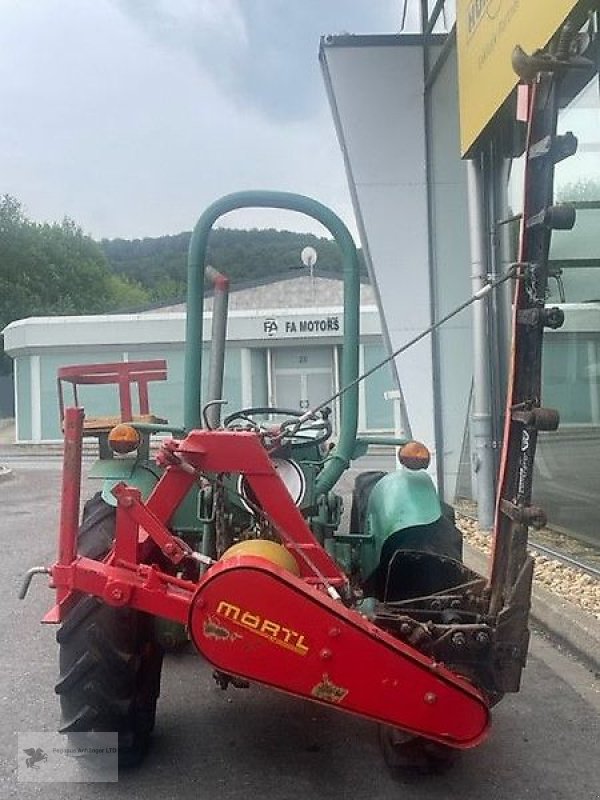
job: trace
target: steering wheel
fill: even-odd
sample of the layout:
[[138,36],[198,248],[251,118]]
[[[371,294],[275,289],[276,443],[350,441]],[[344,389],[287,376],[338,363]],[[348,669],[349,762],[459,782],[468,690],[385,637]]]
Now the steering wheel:
[[[330,419],[331,410],[326,408],[319,412],[319,417],[298,423],[299,419],[303,417],[305,412],[295,409],[288,409],[273,407],[253,407],[242,409],[227,416],[223,421],[224,427],[256,431],[257,433],[274,435],[275,430],[281,440],[292,444],[319,444],[329,439],[332,433],[332,425]],[[270,417],[277,416],[286,418],[279,424],[264,420],[256,420],[255,417],[268,415]]]

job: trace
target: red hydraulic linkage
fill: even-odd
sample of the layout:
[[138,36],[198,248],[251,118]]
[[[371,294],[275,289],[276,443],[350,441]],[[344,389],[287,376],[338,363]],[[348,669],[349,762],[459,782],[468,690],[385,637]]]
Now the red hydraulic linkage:
[[[59,529],[58,564],[66,566],[70,565],[75,559],[77,550],[77,534],[79,526],[79,517],[81,482],[82,456],[82,437],[84,414],[84,409],[79,407],[68,408],[64,418],[64,444],[61,505]],[[65,601],[69,593],[66,587],[57,585],[57,606]]]
[[[76,555],[83,414],[79,409],[67,409],[65,416],[65,464],[59,558],[51,571],[58,602],[43,621],[62,622],[72,596],[81,592],[96,596],[112,606],[126,606],[187,625],[198,651],[221,671],[260,682],[291,694],[336,707],[459,748],[474,747],[485,738],[489,725],[489,708],[485,697],[466,680],[377,627],[338,599],[349,596],[346,577],[314,537],[275,470],[259,437],[251,432],[193,430],[182,442],[168,446],[173,459],[145,503],[138,490],[121,484],[114,489],[118,502],[115,547],[104,563]],[[158,548],[173,565],[198,557],[166,527],[177,506],[202,473],[243,473],[263,511],[281,535],[282,542],[295,556],[301,573],[299,578],[260,557],[240,556],[212,565],[198,582],[176,578],[153,564]]]
[[221,473],[230,472],[243,474],[263,511],[277,530],[284,544],[296,558],[302,578],[310,583],[328,587],[346,588],[349,580],[315,538],[300,511],[291,499],[258,435],[252,432],[246,432],[219,430],[215,431],[197,430],[191,432],[181,444],[178,451],[185,461],[203,472]]

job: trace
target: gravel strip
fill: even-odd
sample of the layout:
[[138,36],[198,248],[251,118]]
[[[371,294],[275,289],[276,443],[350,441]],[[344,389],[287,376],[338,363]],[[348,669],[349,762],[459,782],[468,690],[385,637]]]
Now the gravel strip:
[[[600,581],[589,575],[573,567],[567,566],[551,558],[541,555],[535,555],[534,584],[543,587],[559,597],[576,605],[591,614],[600,622]],[[457,514],[457,525],[462,532],[467,543],[488,555],[491,548],[491,538],[489,534],[480,532],[476,521],[461,515]]]

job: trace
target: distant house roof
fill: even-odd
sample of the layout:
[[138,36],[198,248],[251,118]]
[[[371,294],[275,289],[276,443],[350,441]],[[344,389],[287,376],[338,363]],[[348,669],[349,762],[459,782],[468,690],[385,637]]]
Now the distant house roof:
[[[344,284],[342,276],[315,272],[313,278],[305,270],[290,271],[258,280],[232,284],[230,288],[229,306],[230,310],[239,310],[289,308],[303,308],[333,306],[343,306],[343,298]],[[367,278],[361,276],[360,295],[360,305],[376,305],[375,296]],[[151,312],[180,312],[185,310],[185,301],[153,308]],[[212,310],[212,292],[207,291],[204,303],[205,310]]]

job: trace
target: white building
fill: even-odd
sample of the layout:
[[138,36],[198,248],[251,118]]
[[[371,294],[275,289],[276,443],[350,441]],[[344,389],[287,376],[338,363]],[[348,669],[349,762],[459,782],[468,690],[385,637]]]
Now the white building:
[[[231,288],[225,368],[224,393],[229,409],[266,405],[299,409],[313,407],[339,390],[339,367],[344,328],[343,283],[337,277],[307,276],[291,272],[276,280]],[[185,330],[185,309],[181,304],[144,313],[83,316],[30,318],[13,322],[4,331],[6,352],[15,360],[16,437],[18,442],[47,442],[61,439],[56,384],[57,368],[70,365],[163,358],[167,361],[168,380],[150,385],[151,411],[177,425],[183,422],[183,354]],[[392,404],[383,394],[394,388],[389,368],[384,367],[360,386],[359,431],[392,433],[394,416]],[[360,369],[369,369],[386,356],[382,340],[379,315],[370,285],[361,285],[360,340]],[[114,386],[87,386],[80,389],[80,400],[89,416],[118,413],[118,395]],[[207,378],[210,343],[212,297],[205,298],[203,378]],[[339,404],[332,403],[336,419]]]

